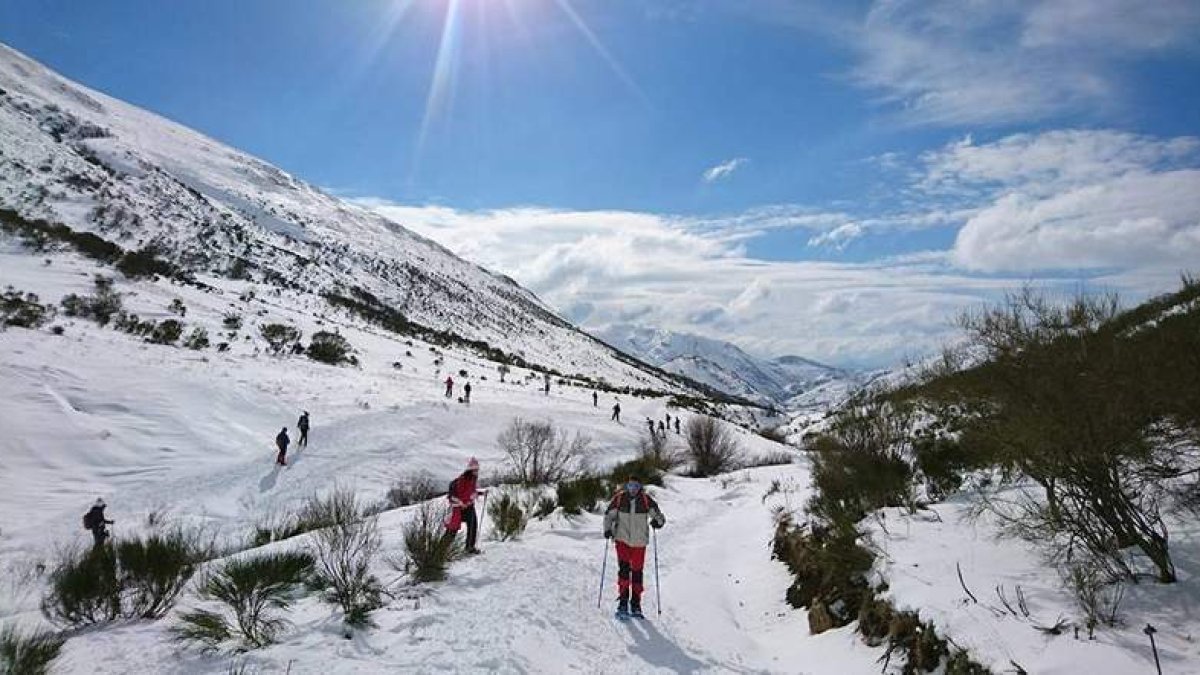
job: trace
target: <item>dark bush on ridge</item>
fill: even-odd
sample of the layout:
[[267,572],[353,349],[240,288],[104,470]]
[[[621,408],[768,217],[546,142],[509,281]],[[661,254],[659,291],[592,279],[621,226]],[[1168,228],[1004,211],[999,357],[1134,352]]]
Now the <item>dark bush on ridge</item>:
[[706,477],[729,471],[737,468],[737,459],[741,449],[732,432],[720,420],[707,416],[692,416],[686,423],[684,432],[687,443],[687,451],[691,466],[692,475],[699,477]]
[[444,526],[445,507],[432,503],[423,503],[419,508],[414,518],[404,525],[403,531],[406,553],[403,559],[392,563],[398,570],[407,574],[417,583],[445,580],[449,564],[461,558],[464,552],[456,537],[448,536]]

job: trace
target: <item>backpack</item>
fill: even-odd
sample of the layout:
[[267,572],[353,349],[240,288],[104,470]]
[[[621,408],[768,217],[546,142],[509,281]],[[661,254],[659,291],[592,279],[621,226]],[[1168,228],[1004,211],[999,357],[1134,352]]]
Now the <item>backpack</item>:
[[85,530],[94,530],[98,524],[97,522],[99,515],[96,510],[92,509],[83,515],[83,526]]

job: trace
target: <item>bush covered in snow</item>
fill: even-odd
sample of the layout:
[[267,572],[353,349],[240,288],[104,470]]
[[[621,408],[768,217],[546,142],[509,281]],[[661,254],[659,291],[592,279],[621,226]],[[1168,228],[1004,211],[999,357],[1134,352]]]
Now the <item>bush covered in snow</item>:
[[0,296],[0,326],[13,326],[25,328],[38,328],[54,317],[54,307],[40,304],[38,296],[32,293],[23,293],[10,286]]
[[438,482],[428,472],[420,472],[402,478],[392,484],[387,493],[387,507],[394,509],[426,501],[444,495],[446,491],[444,485]]
[[495,540],[504,541],[518,538],[524,533],[531,514],[531,505],[523,504],[519,494],[515,490],[501,489],[487,506],[487,513],[492,521],[491,535]]
[[340,365],[344,363],[356,364],[357,360],[353,355],[353,349],[349,342],[340,334],[327,331],[320,331],[313,334],[306,352],[310,359],[333,365]]
[[42,675],[49,672],[49,666],[57,657],[66,638],[61,635],[45,631],[23,632],[11,625],[0,628],[0,672],[16,675]]
[[716,418],[708,416],[699,415],[689,418],[685,426],[684,432],[687,443],[687,452],[691,465],[692,475],[699,477],[706,477],[736,469],[741,449],[732,431]]
[[315,560],[310,554],[299,552],[281,552],[231,560],[204,577],[200,584],[200,598],[220,604],[220,610],[196,609],[180,615],[181,623],[172,629],[176,638],[183,642],[196,645],[205,651],[217,650],[227,642],[236,641],[240,648],[251,649],[271,644],[289,623],[276,612],[288,609],[295,598],[297,591],[311,576]]
[[165,345],[173,345],[179,340],[182,335],[183,329],[183,324],[174,319],[167,319],[158,323],[151,332],[149,339],[150,343]]
[[208,552],[197,537],[178,530],[139,538],[124,539],[93,548],[66,552],[50,575],[50,590],[42,602],[42,611],[49,620],[60,626],[79,627],[121,618],[159,618],[167,613],[194,572],[196,565]]
[[316,579],[319,585],[324,587],[326,600],[342,608],[346,624],[353,627],[362,627],[370,624],[370,613],[382,606],[382,585],[370,571],[371,565],[381,546],[381,540],[376,518],[367,516],[350,491],[340,490],[339,500],[350,503],[355,516],[319,530],[313,535],[313,545],[317,564]]
[[444,524],[446,513],[445,506],[432,503],[424,503],[418,508],[413,518],[404,524],[403,531],[405,554],[401,560],[393,561],[394,567],[410,576],[417,583],[445,580],[450,563],[461,558],[464,552],[456,537],[448,536]]
[[300,340],[302,335],[301,331],[293,326],[284,324],[272,323],[260,326],[260,334],[267,342],[272,353],[277,355],[282,353]]
[[578,471],[580,461],[590,445],[592,439],[577,432],[573,437],[564,430],[558,429],[549,421],[529,421],[515,417],[506,429],[498,436],[497,443],[508,459],[508,467],[512,479],[525,485],[538,485],[555,483],[573,475]]
[[70,294],[63,298],[60,304],[67,316],[84,318],[93,320],[102,326],[107,325],[113,317],[121,311],[122,305],[121,295],[114,290],[111,279],[98,275],[94,278],[95,294],[90,296],[80,296],[76,294]]

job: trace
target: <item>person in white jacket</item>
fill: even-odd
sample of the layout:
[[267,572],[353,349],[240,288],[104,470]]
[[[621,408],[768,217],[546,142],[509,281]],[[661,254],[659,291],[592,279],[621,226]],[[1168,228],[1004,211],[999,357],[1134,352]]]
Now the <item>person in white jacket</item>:
[[616,493],[609,505],[604,518],[604,537],[615,539],[618,563],[618,614],[641,615],[641,598],[643,591],[643,572],[646,548],[650,538],[650,527],[661,528],[666,520],[655,500],[647,494],[636,477],[630,477],[624,487]]

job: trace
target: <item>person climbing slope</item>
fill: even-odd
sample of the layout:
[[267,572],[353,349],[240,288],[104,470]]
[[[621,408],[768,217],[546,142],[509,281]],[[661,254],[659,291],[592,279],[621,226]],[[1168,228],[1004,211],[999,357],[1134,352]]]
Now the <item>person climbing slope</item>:
[[287,433],[287,429],[285,426],[277,436],[275,440],[278,451],[276,461],[277,465],[286,466],[286,456],[290,440]]
[[471,392],[472,388],[470,383],[468,382],[463,385],[464,398],[463,402],[468,405],[471,401]]
[[92,532],[95,547],[101,547],[110,536],[105,525],[112,525],[114,521],[106,519],[105,514],[106,504],[102,498],[98,498],[94,504],[84,516],[83,521],[84,528]]
[[621,407],[619,402],[615,402],[612,410],[612,414],[610,420],[620,423],[620,419]]
[[474,505],[474,498],[479,495],[486,495],[487,491],[477,489],[480,462],[475,458],[471,457],[464,472],[450,483],[447,494],[452,510],[446,523],[447,536],[454,537],[463,523],[467,525],[466,550],[468,554],[477,554],[481,551],[476,546],[476,539],[478,531],[478,521]]
[[297,447],[307,447],[308,443],[308,434],[310,426],[309,414],[307,410],[303,412],[299,419],[297,424],[300,434],[300,438],[297,444]]
[[618,618],[634,617],[643,618],[641,603],[643,588],[643,572],[646,548],[650,538],[650,527],[662,528],[666,520],[655,500],[648,495],[637,478],[630,476],[623,488],[615,494],[604,516],[604,537],[615,539],[618,564]]
[[444,382],[445,386],[445,397],[450,399],[453,395],[453,391],[454,383],[452,376],[448,376]]

